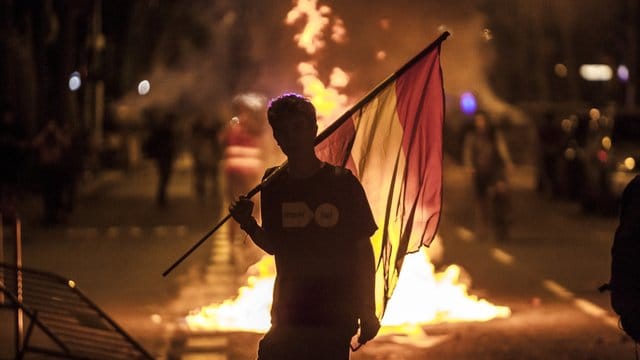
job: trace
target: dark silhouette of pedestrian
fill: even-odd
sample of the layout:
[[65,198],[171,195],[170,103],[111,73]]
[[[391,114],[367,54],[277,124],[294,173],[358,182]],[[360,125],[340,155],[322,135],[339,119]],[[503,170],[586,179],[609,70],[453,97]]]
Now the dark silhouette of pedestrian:
[[[507,226],[498,228],[493,226],[498,222],[506,222],[506,219],[497,219],[496,216],[507,215],[497,213],[508,210],[500,207],[508,207],[508,197],[509,187],[508,176],[513,166],[506,143],[502,134],[490,120],[486,112],[478,111],[473,117],[472,129],[465,135],[463,147],[463,161],[465,167],[471,175],[476,205],[476,238],[485,240],[489,235],[489,229],[494,229],[497,240],[505,240],[508,234],[504,233]],[[497,198],[500,202],[494,202]]]
[[193,123],[191,135],[191,144],[194,163],[194,186],[198,198],[203,202],[207,195],[207,188],[212,188],[211,192],[214,196],[218,196],[218,167],[221,156],[221,151],[218,139],[220,135],[221,122],[213,117],[200,114]]
[[64,155],[63,167],[64,175],[64,183],[62,191],[62,208],[67,213],[71,213],[75,205],[78,188],[84,169],[85,159],[88,149],[88,133],[83,129],[79,127],[67,130],[70,141],[69,145]]
[[556,121],[552,112],[545,112],[537,126],[538,142],[538,165],[537,190],[553,197],[559,196],[560,192],[559,166],[559,160],[563,155],[566,139],[559,122]]
[[41,182],[41,189],[43,194],[44,216],[43,220],[45,225],[53,225],[57,224],[62,220],[63,190],[65,186],[65,170],[63,165],[64,157],[70,144],[70,138],[63,128],[58,125],[55,120],[50,119],[45,126],[36,136],[32,142],[37,151]]
[[[287,158],[289,165],[263,188],[261,193],[262,225],[252,216],[253,202],[244,196],[230,205],[230,213],[255,243],[267,253],[275,255],[276,277],[271,314],[272,325],[259,344],[258,356],[259,360],[282,359],[348,359],[351,339],[360,328],[358,342],[363,344],[375,337],[380,326],[375,314],[375,273],[373,252],[369,237],[377,230],[364,190],[357,179],[349,170],[324,163],[315,156],[314,141],[317,129],[315,108],[306,98],[293,94],[286,94],[272,101],[268,109],[268,119],[273,131],[273,136]],[[275,168],[266,170],[265,178],[272,174]]]
[[621,198],[619,226],[616,230],[611,253],[612,260],[609,287],[611,291],[611,303],[613,308],[620,316],[621,324],[623,328],[636,342],[640,342],[640,174],[636,176],[626,187]]
[[167,189],[173,169],[173,165],[176,155],[176,137],[175,130],[176,114],[170,112],[163,114],[157,109],[151,109],[148,113],[148,120],[151,127],[149,136],[146,141],[143,149],[146,155],[150,157],[154,161],[158,176],[158,181],[156,195],[156,201],[158,206],[163,207],[167,205]]

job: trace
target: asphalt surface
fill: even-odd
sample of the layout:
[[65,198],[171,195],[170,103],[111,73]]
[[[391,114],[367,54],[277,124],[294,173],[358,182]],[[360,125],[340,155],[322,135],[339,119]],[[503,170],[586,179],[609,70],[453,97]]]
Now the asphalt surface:
[[[609,306],[608,295],[599,293],[596,288],[608,279],[610,246],[617,219],[584,215],[576,204],[549,200],[533,191],[533,173],[530,167],[517,167],[513,177],[512,238],[506,242],[476,238],[473,229],[473,208],[466,174],[453,161],[447,160],[444,175],[445,185],[443,212],[438,238],[430,253],[439,272],[452,263],[463,267],[463,282],[469,283],[469,294],[511,309],[511,317],[481,322],[422,324],[411,335],[395,333],[380,336],[352,355],[354,359],[635,359],[633,343],[617,328],[617,321]],[[80,289],[158,359],[253,359],[260,335],[246,332],[196,333],[186,330],[184,319],[189,310],[233,296],[244,279],[233,265],[233,250],[222,231],[205,243],[167,277],[160,275],[219,219],[224,206],[215,194],[201,201],[193,195],[189,168],[181,165],[170,182],[168,207],[159,209],[154,202],[155,175],[152,168],[145,166],[129,172],[108,172],[86,183],[74,211],[63,225],[49,229],[41,225],[37,198],[25,197],[22,207],[24,266],[51,271],[74,280]],[[12,359],[12,336],[5,323],[0,338],[0,359]]]

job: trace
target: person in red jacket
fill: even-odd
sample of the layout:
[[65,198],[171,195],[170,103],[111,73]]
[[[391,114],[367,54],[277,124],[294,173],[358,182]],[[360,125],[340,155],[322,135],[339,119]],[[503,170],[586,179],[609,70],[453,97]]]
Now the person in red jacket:
[[[258,185],[267,165],[273,162],[271,155],[276,146],[270,139],[266,116],[266,98],[256,93],[244,93],[234,97],[232,101],[232,110],[234,115],[221,136],[223,149],[221,167],[224,178],[224,191],[226,204],[230,204],[234,199],[246,194],[254,187]],[[233,259],[237,269],[241,273],[247,270],[249,266],[258,261],[265,253],[245,239],[237,223],[231,222],[227,226],[229,239],[233,247]],[[253,216],[260,220],[260,207],[258,206],[254,209]]]

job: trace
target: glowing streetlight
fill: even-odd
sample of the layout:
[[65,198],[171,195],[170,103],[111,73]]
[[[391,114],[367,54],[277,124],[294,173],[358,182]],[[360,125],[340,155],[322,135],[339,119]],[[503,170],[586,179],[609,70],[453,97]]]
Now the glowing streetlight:
[[579,72],[582,78],[588,81],[606,81],[610,80],[613,76],[613,72],[610,66],[603,64],[585,64],[580,66]]

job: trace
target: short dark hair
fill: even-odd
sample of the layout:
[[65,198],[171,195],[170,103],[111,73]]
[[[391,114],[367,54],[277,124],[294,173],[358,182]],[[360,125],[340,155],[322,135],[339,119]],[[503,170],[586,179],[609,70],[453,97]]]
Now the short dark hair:
[[316,113],[315,108],[311,102],[308,99],[301,95],[293,93],[286,93],[270,101],[267,113],[269,123],[272,124],[279,121],[283,118],[293,116],[301,120],[316,123]]

